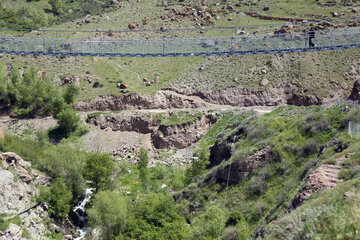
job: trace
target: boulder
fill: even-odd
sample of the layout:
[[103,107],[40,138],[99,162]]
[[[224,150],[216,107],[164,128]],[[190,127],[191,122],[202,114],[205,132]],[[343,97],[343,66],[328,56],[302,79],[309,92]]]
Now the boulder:
[[128,84],[124,83],[120,83],[119,85],[118,83],[118,87],[121,89],[127,89],[128,88]]
[[31,163],[22,159],[21,157],[16,154],[12,152],[6,152],[0,155],[0,159],[5,161],[9,163],[10,164],[18,165],[25,168],[31,167]]
[[136,28],[136,24],[134,23],[130,23],[128,26],[128,28],[132,30]]
[[341,88],[345,90],[349,89],[348,88],[348,86],[346,82],[341,82],[340,85]]
[[164,24],[163,24],[160,29],[160,31],[163,31],[164,32],[168,30],[167,26]]
[[22,232],[21,228],[17,225],[12,223],[10,223],[7,230],[6,230],[4,235],[0,237],[0,239],[7,239],[18,240],[22,239]]
[[352,91],[348,99],[350,100],[354,100],[355,101],[360,99],[360,79],[356,81],[354,82],[356,83],[354,83]]
[[265,86],[268,85],[269,81],[267,79],[263,79],[260,83],[261,86]]

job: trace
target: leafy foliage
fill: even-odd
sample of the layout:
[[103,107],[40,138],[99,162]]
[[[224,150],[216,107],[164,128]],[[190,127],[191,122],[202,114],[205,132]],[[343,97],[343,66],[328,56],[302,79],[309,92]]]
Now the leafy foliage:
[[65,183],[63,177],[62,179],[61,177],[56,179],[52,185],[51,190],[50,199],[51,197],[50,204],[50,213],[58,219],[61,220],[65,218],[68,214],[70,212],[71,206],[72,194],[71,190],[69,190]]
[[115,239],[113,238],[121,233],[126,228],[127,210],[127,203],[126,198],[117,193],[108,191],[99,191],[95,196],[92,207],[88,212],[88,216],[90,225],[100,227],[102,234],[102,239]]
[[92,187],[96,188],[96,191],[102,190],[108,188],[111,181],[111,178],[114,166],[113,161],[107,153],[94,153],[96,154],[89,155],[86,160],[86,164],[83,170],[85,179],[86,179],[92,182],[92,184],[91,182]]
[[139,161],[137,165],[139,172],[139,178],[141,181],[144,188],[147,192],[149,192],[149,188],[148,184],[149,180],[148,161],[148,153],[146,149],[142,147],[140,149],[139,157]]

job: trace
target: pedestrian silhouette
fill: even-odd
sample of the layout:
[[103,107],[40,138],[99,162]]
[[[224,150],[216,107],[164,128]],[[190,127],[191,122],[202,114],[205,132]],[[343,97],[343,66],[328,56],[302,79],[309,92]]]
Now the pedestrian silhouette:
[[315,31],[311,30],[308,32],[309,46],[311,48],[315,47],[315,43],[314,45],[313,40],[315,37]]

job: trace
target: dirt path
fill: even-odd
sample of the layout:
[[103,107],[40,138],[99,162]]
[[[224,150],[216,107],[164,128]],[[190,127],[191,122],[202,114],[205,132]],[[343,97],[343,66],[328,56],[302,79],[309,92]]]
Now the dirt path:
[[297,195],[293,200],[290,206],[294,209],[299,206],[305,201],[312,195],[315,194],[321,190],[334,188],[338,183],[342,181],[338,176],[342,168],[342,164],[345,160],[353,155],[352,153],[348,153],[343,156],[339,158],[337,158],[334,165],[326,164],[321,165],[315,170],[307,177],[305,185],[301,189]]

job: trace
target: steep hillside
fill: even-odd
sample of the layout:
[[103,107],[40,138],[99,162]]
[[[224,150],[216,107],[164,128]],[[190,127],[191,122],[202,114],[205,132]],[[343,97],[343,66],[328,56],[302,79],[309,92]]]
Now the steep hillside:
[[[0,54],[0,239],[89,239],[200,240],[277,239],[359,239],[360,225],[360,134],[360,49],[284,54],[237,56],[140,58],[27,56]],[[359,26],[359,1],[284,0],[272,1],[255,0],[235,1],[81,0],[0,0],[0,28],[46,28],[49,32],[21,30],[0,29],[0,35],[20,35],[26,37],[46,37],[70,39],[85,38],[117,39],[228,36],[246,36],[278,32],[300,32],[311,29],[323,30]]]

